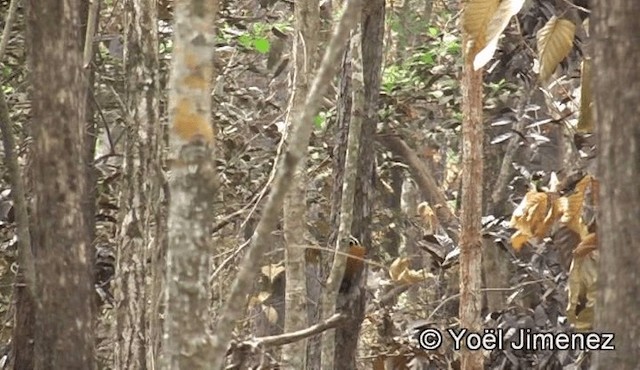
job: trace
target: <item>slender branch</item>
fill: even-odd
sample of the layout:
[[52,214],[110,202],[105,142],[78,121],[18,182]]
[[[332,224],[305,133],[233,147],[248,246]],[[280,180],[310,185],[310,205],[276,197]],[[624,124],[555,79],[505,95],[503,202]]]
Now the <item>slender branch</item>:
[[0,127],[5,155],[5,162],[9,170],[12,189],[11,193],[14,203],[17,229],[19,258],[19,264],[24,273],[24,279],[27,290],[31,295],[33,299],[37,302],[36,292],[35,263],[31,245],[27,207],[23,179],[18,163],[17,155],[15,151],[16,142],[12,130],[8,108],[4,92],[0,86]]
[[98,16],[99,4],[99,0],[91,0],[88,12],[88,17],[86,31],[84,48],[83,57],[83,67],[88,68],[91,62],[93,54],[93,46],[94,36],[96,29]]
[[447,200],[445,195],[439,187],[422,160],[420,160],[416,153],[412,150],[400,136],[393,134],[384,134],[378,136],[378,140],[394,153],[404,159],[410,167],[413,176],[417,183],[422,194],[427,200],[430,206],[435,210],[438,220],[441,224],[446,226],[445,229],[450,238],[456,243],[458,239],[457,231],[459,223],[456,217],[447,204]]
[[20,0],[11,0],[8,11],[7,16],[5,20],[5,25],[0,42],[0,61],[2,61],[10,35],[10,31],[12,27]]
[[247,347],[255,347],[278,346],[292,343],[315,335],[336,327],[340,325],[347,320],[347,316],[343,314],[334,314],[334,315],[319,323],[297,331],[282,334],[278,335],[261,337],[243,342],[237,345],[238,348]]
[[290,179],[293,175],[296,167],[307,149],[312,128],[313,117],[317,114],[323,95],[336,71],[339,59],[345,47],[345,41],[354,25],[353,20],[362,7],[363,0],[348,0],[341,18],[335,29],[332,39],[326,50],[324,58],[308,93],[305,103],[305,109],[295,115],[292,123],[295,127],[288,148],[280,163],[279,168],[261,218],[252,237],[250,249],[245,255],[241,263],[238,275],[227,298],[215,328],[212,343],[212,356],[215,360],[211,363],[209,368],[215,370],[221,369],[225,361],[225,355],[232,331],[236,322],[244,311],[247,300],[247,293],[251,288],[251,284],[257,273],[256,264],[264,254],[268,245],[268,240],[277,223],[284,198],[291,184]]

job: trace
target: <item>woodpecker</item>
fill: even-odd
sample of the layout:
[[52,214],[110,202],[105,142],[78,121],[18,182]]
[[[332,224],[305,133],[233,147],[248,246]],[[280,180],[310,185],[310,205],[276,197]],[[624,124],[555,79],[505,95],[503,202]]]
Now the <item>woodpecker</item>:
[[356,238],[350,235],[349,240],[349,248],[348,252],[349,256],[347,259],[346,266],[339,292],[344,293],[348,292],[355,282],[356,283],[363,269],[364,265],[363,257],[365,256],[366,250]]

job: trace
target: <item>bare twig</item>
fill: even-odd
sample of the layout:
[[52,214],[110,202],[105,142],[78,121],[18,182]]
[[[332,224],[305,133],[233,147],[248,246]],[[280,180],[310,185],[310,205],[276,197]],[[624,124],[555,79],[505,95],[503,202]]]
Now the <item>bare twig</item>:
[[5,25],[0,42],[0,61],[2,61],[10,35],[10,31],[12,27],[20,0],[11,0],[8,11],[7,16],[5,20]]
[[9,112],[4,93],[0,86],[0,130],[2,133],[2,137],[5,155],[5,162],[9,170],[12,188],[11,194],[14,202],[17,229],[19,258],[20,266],[24,272],[24,278],[27,290],[31,295],[33,299],[37,302],[36,291],[35,265],[34,258],[31,246],[28,215],[25,194],[23,179],[19,166],[15,148],[16,144],[11,125],[10,120]]
[[322,322],[297,331],[272,336],[260,337],[240,343],[237,347],[254,347],[279,346],[295,342],[315,335],[338,326],[347,320],[347,316],[343,314],[334,314],[334,315]]
[[306,99],[305,108],[300,113],[295,115],[293,122],[295,126],[287,149],[280,163],[279,170],[276,176],[261,218],[251,240],[251,246],[241,262],[240,270],[228,296],[214,331],[212,351],[213,364],[209,367],[214,370],[221,369],[225,361],[225,355],[232,331],[237,320],[244,311],[247,299],[247,293],[250,289],[253,280],[257,273],[256,264],[260,259],[268,246],[267,240],[277,224],[279,214],[286,194],[291,184],[289,180],[293,175],[296,167],[307,150],[312,127],[309,123],[313,121],[326,90],[337,69],[339,59],[345,47],[345,41],[354,25],[353,20],[360,10],[363,0],[348,0],[345,6],[345,10],[340,21],[337,25],[320,67],[314,79]]
[[446,226],[445,229],[450,238],[456,243],[458,239],[457,231],[459,223],[456,217],[449,207],[444,193],[438,186],[435,180],[425,166],[424,161],[420,160],[416,153],[408,146],[400,136],[391,133],[379,135],[377,139],[395,154],[403,158],[411,169],[411,173],[416,181],[422,194],[427,200],[430,206],[435,210],[438,220],[441,224]]
[[83,56],[83,67],[88,68],[91,62],[93,54],[93,46],[94,36],[96,29],[98,15],[99,5],[99,0],[91,0],[88,12],[88,17],[86,30],[85,41]]

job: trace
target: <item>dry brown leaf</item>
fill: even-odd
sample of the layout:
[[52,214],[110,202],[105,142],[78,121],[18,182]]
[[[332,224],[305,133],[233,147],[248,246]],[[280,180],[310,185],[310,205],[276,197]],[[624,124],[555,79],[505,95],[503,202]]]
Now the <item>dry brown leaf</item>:
[[517,251],[520,251],[526,242],[530,240],[533,236],[531,234],[527,234],[521,230],[517,230],[511,237],[511,241],[513,249]]
[[410,262],[408,258],[396,258],[392,263],[389,269],[389,275],[392,281],[395,282],[399,281],[401,273],[404,271],[408,268]]
[[419,282],[424,281],[427,275],[423,270],[414,270],[409,267],[410,261],[408,258],[398,258],[394,260],[389,270],[389,274],[392,282],[400,284],[414,284]]
[[500,0],[470,0],[465,5],[462,17],[462,23],[464,30],[474,42],[474,48],[477,52],[486,46],[487,38],[487,28],[497,10]]
[[[568,321],[574,325],[578,331],[586,331],[591,330],[593,326],[594,310],[596,300],[597,270],[597,265],[599,258],[597,250],[583,257],[575,257],[572,262],[570,271],[568,284],[569,292],[568,291],[569,300],[567,308],[567,315]],[[583,307],[580,312],[576,313],[578,306]]]
[[561,19],[554,16],[537,32],[537,42],[538,54],[540,65],[540,79],[544,81],[548,79],[553,73],[558,65],[570,52],[572,48],[575,35],[575,24],[569,20],[565,19]]
[[573,252],[574,256],[579,257],[583,257],[587,255],[593,251],[597,249],[597,238],[596,233],[591,233],[586,236],[575,249]]
[[512,215],[511,226],[521,231],[521,235],[528,235],[531,237],[543,237],[546,230],[545,225],[545,221],[550,210],[548,208],[548,197],[547,193],[533,190],[527,193]]
[[487,26],[484,39],[481,44],[486,45],[474,56],[474,69],[477,70],[481,68],[489,62],[493,56],[497,47],[499,39],[505,29],[509,23],[510,19],[519,12],[526,0],[502,0],[491,18]]
[[425,229],[428,234],[434,234],[437,228],[438,224],[438,220],[436,215],[432,208],[428,204],[427,202],[423,202],[418,205],[417,209],[418,213],[424,224]]

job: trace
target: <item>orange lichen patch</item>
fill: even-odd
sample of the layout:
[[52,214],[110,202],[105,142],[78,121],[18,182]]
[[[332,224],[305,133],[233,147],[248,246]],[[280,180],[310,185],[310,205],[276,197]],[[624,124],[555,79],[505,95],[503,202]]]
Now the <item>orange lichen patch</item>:
[[200,60],[196,54],[191,52],[185,52],[184,55],[184,65],[190,70],[194,70],[198,68],[201,63]]
[[175,108],[175,113],[173,125],[173,130],[182,140],[191,141],[198,137],[204,138],[205,142],[212,142],[214,138],[213,130],[205,114],[198,114],[194,106],[188,99],[184,98],[179,100]]
[[203,90],[207,88],[207,81],[201,73],[193,73],[195,74],[191,74],[184,78],[183,83],[186,87],[193,89],[201,89]]

